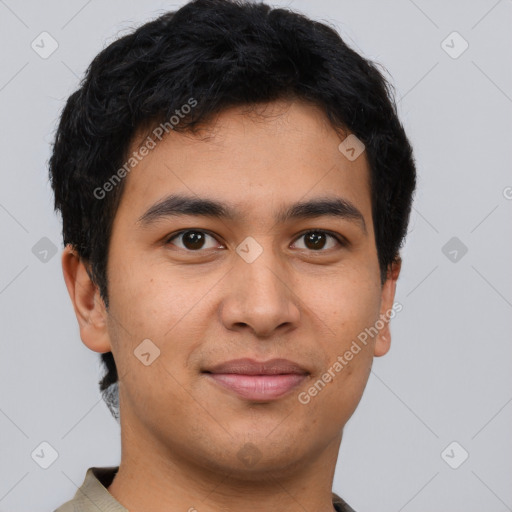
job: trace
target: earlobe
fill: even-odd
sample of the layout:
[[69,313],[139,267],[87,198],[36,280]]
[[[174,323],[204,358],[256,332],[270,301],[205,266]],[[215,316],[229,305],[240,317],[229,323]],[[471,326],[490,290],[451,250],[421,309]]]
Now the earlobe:
[[80,258],[75,250],[68,244],[64,249],[62,256],[62,267],[65,282],[79,325],[82,342],[91,350],[102,353],[111,351],[111,347],[107,327],[107,314],[104,302],[100,296],[99,289],[89,276],[86,265]]
[[390,316],[393,311],[394,300],[396,289],[396,285],[399,275],[401,267],[401,259],[397,257],[397,260],[390,265],[386,280],[382,287],[381,298],[381,306],[379,318],[379,327],[384,324],[379,330],[374,347],[374,357],[380,357],[384,355],[389,351],[391,342],[391,336],[389,324]]

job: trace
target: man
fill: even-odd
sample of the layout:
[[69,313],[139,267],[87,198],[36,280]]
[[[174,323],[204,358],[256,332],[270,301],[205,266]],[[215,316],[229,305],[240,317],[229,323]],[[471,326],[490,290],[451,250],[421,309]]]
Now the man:
[[358,406],[375,357],[385,355],[391,345],[389,322],[397,309],[394,298],[401,262],[399,251],[405,237],[415,184],[415,167],[411,147],[398,118],[388,85],[375,66],[350,49],[332,29],[290,11],[261,4],[214,0],[196,0],[143,26],[111,44],[94,59],[79,90],[70,97],[62,114],[49,167],[56,207],[63,216],[63,273],[86,347],[101,354],[107,371],[99,386],[121,426],[122,457],[118,467],[88,469],[82,488],[58,510],[151,512],[188,511],[353,511],[331,488],[344,426]]

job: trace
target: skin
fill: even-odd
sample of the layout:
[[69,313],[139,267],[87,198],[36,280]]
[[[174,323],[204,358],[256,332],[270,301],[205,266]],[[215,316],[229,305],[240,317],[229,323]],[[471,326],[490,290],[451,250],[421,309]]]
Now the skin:
[[[332,127],[320,109],[299,101],[266,103],[265,117],[248,114],[238,107],[225,110],[207,125],[209,138],[171,131],[127,177],[122,199],[114,220],[108,260],[109,308],[108,312],[83,263],[69,246],[61,256],[65,280],[80,327],[81,340],[89,349],[101,353],[112,350],[120,377],[120,407],[122,454],[119,472],[107,490],[131,512],[243,510],[249,512],[275,510],[332,512],[331,490],[343,429],[361,399],[374,359],[387,353],[391,339],[388,323],[307,405],[299,402],[297,393],[307,390],[351,345],[358,335],[392,308],[401,261],[389,267],[387,282],[381,286],[371,211],[368,164],[365,153],[352,162],[337,149],[344,136]],[[256,359],[287,358],[305,367],[310,374],[304,383],[283,398],[262,403],[246,400],[216,385],[200,370],[241,356]],[[137,220],[149,207],[171,192],[211,198],[231,205],[241,215],[236,221],[196,216],[168,217],[144,229]],[[276,210],[295,202],[333,195],[350,200],[364,216],[367,235],[356,221],[329,216],[275,223]],[[324,246],[316,250],[300,232],[312,228],[332,231],[345,237],[349,245],[343,246],[326,234]],[[253,237],[264,250],[254,262],[248,263],[234,251],[247,236]],[[148,337],[160,349],[160,355],[147,367],[133,354],[138,345]],[[167,242],[173,233],[187,229],[209,230],[201,250],[182,237]],[[257,461],[251,465],[237,455],[251,442]]]

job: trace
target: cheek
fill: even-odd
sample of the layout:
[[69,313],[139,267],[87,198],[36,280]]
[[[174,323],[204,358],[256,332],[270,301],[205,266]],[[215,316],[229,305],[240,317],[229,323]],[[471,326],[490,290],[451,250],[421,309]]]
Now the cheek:
[[369,326],[373,325],[379,316],[381,299],[381,291],[373,276],[362,272],[355,276],[333,275],[323,281],[317,281],[318,286],[312,294],[311,286],[307,286],[306,303],[315,316],[326,337],[326,347],[329,354],[334,355],[336,351],[343,350],[347,342],[354,339]]
[[163,421],[177,429],[183,420],[178,411],[195,406],[190,400],[190,395],[183,390],[188,385],[186,360],[190,349],[189,340],[194,337],[188,327],[194,312],[194,307],[200,299],[199,291],[188,289],[188,293],[172,288],[170,284],[149,278],[145,280],[142,274],[127,277],[122,286],[112,292],[112,316],[117,318],[112,322],[111,339],[118,372],[123,383],[124,395],[129,410],[135,411],[138,416],[148,422],[153,422],[154,429]]
[[366,334],[379,317],[380,305],[380,289],[374,280],[362,278],[351,280],[338,277],[338,281],[332,280],[327,291],[310,296],[309,307],[315,312],[318,324],[318,331],[325,334],[317,337],[317,346],[321,346],[325,355],[325,365],[322,372],[314,377],[312,385],[307,391],[310,402],[306,407],[312,407],[313,414],[321,415],[326,422],[334,427],[348,420],[360,401],[370,373],[373,360],[373,347],[372,338]]
[[[110,285],[111,311],[109,319],[109,330],[114,354],[120,375],[130,371],[130,378],[127,384],[139,396],[156,397],[164,386],[169,394],[177,394],[175,379],[180,382],[187,382],[187,363],[189,355],[204,339],[204,334],[207,330],[207,322],[211,320],[211,312],[207,311],[210,298],[208,292],[212,285],[211,281],[199,278],[183,280],[177,273],[167,275],[155,266],[141,264],[137,269],[135,264],[129,270],[120,266],[113,271]],[[152,363],[146,367],[137,356],[148,352]],[[136,386],[141,386],[141,390],[137,390]],[[155,385],[158,389],[151,391]]]
[[[165,349],[162,342],[163,334],[171,329],[179,320],[181,308],[179,306],[181,299],[179,293],[169,293],[167,287],[153,277],[148,269],[143,266],[130,265],[129,269],[120,265],[113,270],[109,282],[109,332],[118,371],[121,376],[127,372],[131,373],[129,381],[136,376],[148,383],[153,372],[158,369],[159,363]],[[152,363],[145,366],[144,359]],[[142,357],[146,352],[150,355]]]
[[205,293],[199,283],[183,285],[178,273],[165,272],[165,268],[160,268],[156,265],[141,261],[138,265],[133,264],[128,268],[121,265],[112,272],[111,292],[113,311],[126,328],[127,333],[138,338],[154,338],[160,340],[176,325],[187,316],[188,312],[201,300]]

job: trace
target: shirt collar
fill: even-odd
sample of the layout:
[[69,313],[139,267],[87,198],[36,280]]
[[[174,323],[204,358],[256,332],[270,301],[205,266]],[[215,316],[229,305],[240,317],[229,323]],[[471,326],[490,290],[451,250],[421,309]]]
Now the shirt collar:
[[[87,470],[83,484],[77,491],[73,499],[69,502],[65,504],[54,512],[67,512],[65,506],[70,505],[80,506],[76,509],[86,512],[123,512],[129,512],[126,508],[121,505],[107,490],[114,478],[120,466],[111,466],[109,467],[92,467]],[[332,497],[333,505],[337,512],[355,512],[343,499],[333,492]]]

